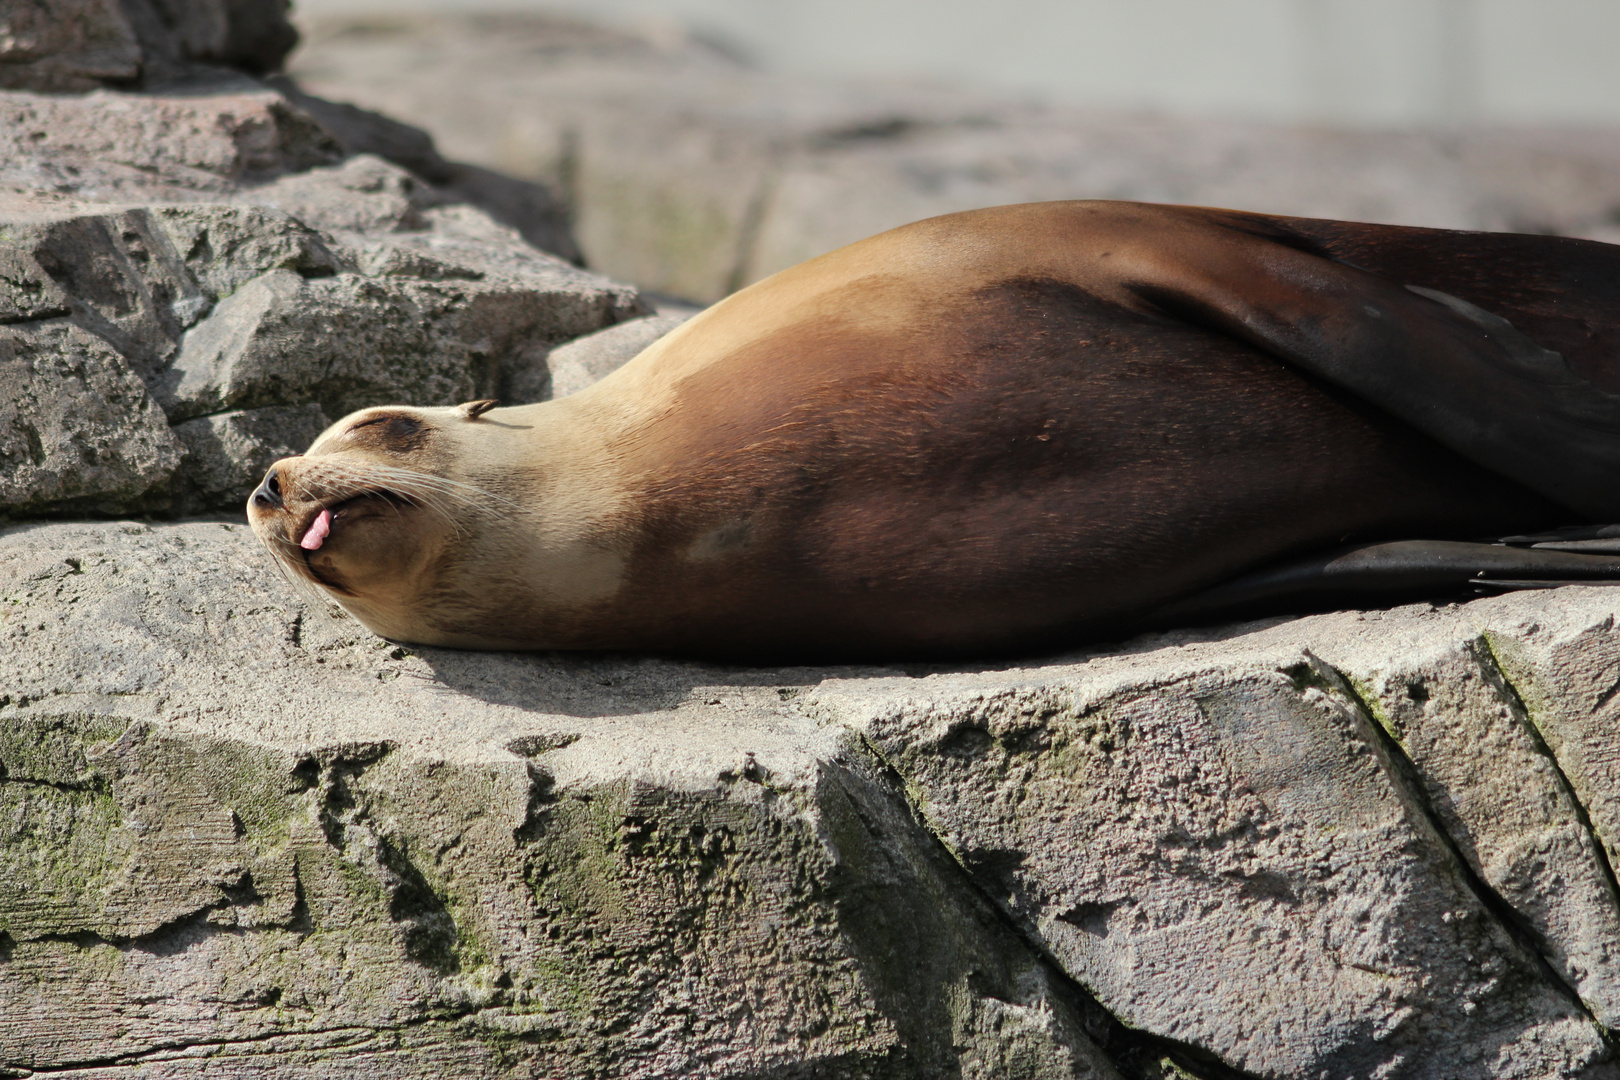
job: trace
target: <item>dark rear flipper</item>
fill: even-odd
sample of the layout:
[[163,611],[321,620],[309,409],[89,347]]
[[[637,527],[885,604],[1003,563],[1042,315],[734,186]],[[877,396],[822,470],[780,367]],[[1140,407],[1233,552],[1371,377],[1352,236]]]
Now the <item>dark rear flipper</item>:
[[1273,615],[1384,607],[1425,600],[1462,600],[1514,590],[1550,588],[1566,585],[1620,585],[1620,526],[1591,526],[1534,536],[1512,537],[1499,542],[1401,541],[1342,548],[1258,571],[1155,609],[1141,619],[1136,629],[1147,630],[1207,624]]
[[[1582,370],[1612,373],[1620,359],[1620,247],[1551,237],[1450,233],[1276,219],[1220,211],[1134,207],[1116,211],[1131,226],[1115,235],[1098,228],[1124,292],[1164,314],[1229,334],[1360,397],[1476,463],[1514,480],[1590,520],[1620,520],[1620,396],[1583,377]],[[1437,267],[1424,262],[1429,247],[1450,256]],[[1540,340],[1531,339],[1510,318],[1532,324]],[[1449,274],[1444,263],[1469,267],[1471,276]],[[1447,292],[1464,288],[1476,301]]]

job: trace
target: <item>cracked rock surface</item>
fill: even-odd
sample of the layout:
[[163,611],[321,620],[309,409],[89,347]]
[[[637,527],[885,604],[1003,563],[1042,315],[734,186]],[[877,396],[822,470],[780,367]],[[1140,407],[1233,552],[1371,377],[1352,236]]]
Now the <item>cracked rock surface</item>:
[[88,1076],[239,1076],[273,1063],[287,1075],[505,1076],[1614,1077],[1616,901],[1618,595],[1602,587],[1520,594],[1458,606],[1330,615],[1144,638],[1110,650],[997,670],[741,669],[632,657],[484,654],[397,647],[291,589],[240,523],[21,524],[0,535],[0,1070]]
[[315,98],[272,74],[296,40],[284,0],[23,0],[0,6],[0,519],[133,513],[182,514],[238,507],[270,461],[302,449],[325,424],[356,408],[384,403],[450,404],[478,397],[539,401],[551,392],[547,355],[558,345],[651,312],[635,290],[581,270],[562,204],[538,184],[446,160],[425,132],[381,115]]
[[648,312],[636,293],[534,248],[514,229],[371,153],[345,157],[336,139],[273,90],[239,81],[174,95],[93,93],[79,98],[0,92],[0,143],[11,138],[18,153],[0,156],[0,435],[0,517],[200,511],[238,507],[271,460],[301,450],[327,423],[354,409],[382,403],[449,404],[480,397],[541,401],[551,392],[546,356],[557,345]]
[[[1609,855],[1540,733],[1543,715],[1525,706],[1494,652],[1547,648],[1571,635],[1608,640],[1614,618],[1603,593],[1552,593],[1445,608],[1321,616],[1204,642],[1135,651],[1070,668],[825,684],[807,699],[810,713],[854,725],[905,780],[922,816],[1000,907],[1123,1022],[1210,1049],[1247,1075],[1556,1076],[1606,1058],[1619,908]],[[1594,653],[1582,660],[1612,671],[1612,662]],[[1614,728],[1589,710],[1586,723]]]

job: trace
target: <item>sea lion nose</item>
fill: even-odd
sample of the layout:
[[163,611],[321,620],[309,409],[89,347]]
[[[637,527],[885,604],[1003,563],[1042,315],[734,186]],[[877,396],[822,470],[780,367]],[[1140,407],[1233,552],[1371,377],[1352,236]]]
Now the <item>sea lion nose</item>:
[[281,507],[283,503],[277,469],[271,469],[259,487],[253,492],[252,499],[253,503],[263,509],[273,509]]

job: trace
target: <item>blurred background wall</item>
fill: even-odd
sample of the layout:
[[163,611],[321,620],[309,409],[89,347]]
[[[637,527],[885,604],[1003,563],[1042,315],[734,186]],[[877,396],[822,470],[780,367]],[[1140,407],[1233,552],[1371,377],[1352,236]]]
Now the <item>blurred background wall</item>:
[[555,194],[591,267],[650,289],[706,302],[794,263],[888,228],[935,214],[999,204],[1070,198],[1134,199],[1429,227],[1545,232],[1620,242],[1620,0],[295,0],[305,39],[288,69],[309,91],[423,126],[450,158],[545,186]]
[[1620,122],[1620,3],[1615,0],[545,0],[297,0],[296,14],[303,19],[382,12],[496,10],[565,12],[655,34],[665,25],[694,32],[774,71],[860,78],[918,78],[981,86],[1068,104],[1236,118],[1374,126]]

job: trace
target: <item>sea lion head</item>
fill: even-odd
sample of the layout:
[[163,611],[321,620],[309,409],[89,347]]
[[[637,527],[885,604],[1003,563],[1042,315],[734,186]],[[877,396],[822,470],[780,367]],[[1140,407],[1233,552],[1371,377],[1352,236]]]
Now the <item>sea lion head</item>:
[[474,401],[453,408],[375,407],[352,413],[323,432],[304,454],[276,461],[246,503],[249,522],[259,538],[294,579],[319,587],[381,635],[410,641],[432,637],[418,623],[422,602],[456,572],[455,551],[497,513],[499,497],[465,481],[469,430],[496,402]]

